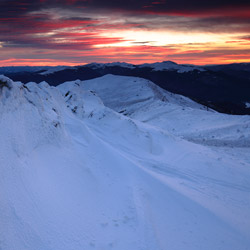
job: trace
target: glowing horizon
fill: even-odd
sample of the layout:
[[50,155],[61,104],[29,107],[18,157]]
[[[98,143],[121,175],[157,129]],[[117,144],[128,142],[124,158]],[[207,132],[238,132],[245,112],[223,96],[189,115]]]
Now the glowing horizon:
[[163,0],[159,1],[141,0],[126,5],[121,1],[113,2],[109,0],[63,0],[59,1],[53,0],[3,0],[0,4],[1,15],[0,20],[0,66],[51,66],[66,65],[70,66],[81,65],[93,62],[106,63],[119,61],[135,64],[158,62],[170,60],[182,64],[194,64],[199,65],[250,62],[250,5],[240,1],[229,1],[225,4],[218,4],[215,0],[208,3],[191,0],[188,7],[184,0],[175,1],[171,0],[167,2]]

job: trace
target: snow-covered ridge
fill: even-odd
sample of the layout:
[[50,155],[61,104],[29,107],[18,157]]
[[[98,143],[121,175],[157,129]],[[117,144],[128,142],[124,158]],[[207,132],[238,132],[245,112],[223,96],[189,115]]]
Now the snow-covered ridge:
[[123,62],[101,63],[92,63],[84,65],[74,66],[76,67],[66,66],[50,66],[52,67],[47,66],[23,67],[1,67],[0,69],[0,73],[4,74],[7,73],[30,72],[39,72],[39,74],[43,75],[47,75],[67,69],[76,69],[79,67],[85,67],[95,69],[93,70],[99,69],[103,69],[106,67],[119,67],[127,69],[136,69],[137,67],[142,68],[146,67],[147,68],[151,68],[155,71],[170,70],[174,70],[178,72],[178,73],[182,73],[189,72],[195,70],[201,71],[205,71],[206,69],[200,66],[191,65],[179,64],[169,61],[163,61],[165,62],[148,63],[136,65]]
[[76,67],[64,66],[54,66],[56,67],[51,67],[46,70],[42,71],[44,72],[38,73],[42,75],[47,75],[52,74],[56,72],[61,71],[67,69],[73,69]]
[[116,66],[125,68],[134,69],[135,67],[135,65],[123,62],[115,62],[111,63],[91,63],[83,66],[85,67],[89,67],[95,69],[103,68],[108,67],[116,67]]
[[67,66],[10,66],[8,67],[0,67],[0,74],[16,73],[25,72],[35,73],[39,72],[39,74],[44,75],[53,74],[53,73],[67,69],[72,69],[75,67]]
[[158,62],[150,64],[142,64],[138,66],[142,68],[144,67],[148,67],[153,68],[154,71],[173,70],[177,70],[178,73],[182,73],[189,72],[195,70],[201,71],[205,71],[207,70],[200,66],[191,65],[179,64],[178,64],[174,62],[170,61],[165,61],[161,62]]
[[[219,146],[220,145],[236,146],[250,147],[250,138],[249,134],[250,130],[249,116],[233,116],[220,114],[201,105],[196,103],[188,98],[165,91],[150,81],[141,78],[121,76],[107,75],[102,77],[91,80],[77,82],[83,90],[93,91],[99,96],[106,106],[117,112],[130,117],[136,120],[142,121],[166,130],[174,134],[199,143]],[[57,88],[67,90],[75,81],[62,84]]]
[[57,99],[60,98],[59,92],[51,90],[48,84],[44,82],[38,85],[35,83],[30,83],[25,85],[20,82],[13,82],[9,79],[3,76],[0,76],[0,125],[2,129],[1,133],[1,137],[4,144],[0,144],[0,154],[2,154],[5,149],[11,153],[13,149],[17,155],[21,155],[22,153],[27,152],[41,145],[48,144],[56,144],[60,142],[64,136],[62,119],[59,106]]
[[46,66],[8,66],[4,67],[0,67],[0,74],[14,73],[25,72],[37,72],[43,70],[48,70],[54,67]]
[[[45,81],[39,84],[14,82],[4,76],[0,76],[0,219],[0,250],[55,250],[110,249],[129,250],[148,249],[195,250],[248,249],[250,242],[250,228],[249,215],[250,199],[249,195],[250,187],[249,131],[250,116],[238,116],[222,115],[193,102],[187,98],[164,91],[151,82],[141,78],[108,75],[92,80],[67,82],[57,87],[51,87]],[[245,142],[245,149],[239,144],[232,148],[236,141]],[[207,140],[210,135],[214,136],[208,144]],[[210,146],[217,142],[217,147]],[[225,147],[224,142],[230,142]]]
[[[173,94],[162,89],[150,81],[142,78],[135,77],[119,76],[109,74],[102,77],[90,80],[82,81],[78,81],[78,83],[82,89],[95,91],[102,100],[106,106],[118,112],[122,109],[127,107],[128,108],[133,105],[140,105],[140,102],[144,107],[146,103],[151,103],[159,101],[166,104],[175,104],[181,107],[189,107],[206,110],[208,109],[203,106],[196,103],[188,98],[179,95]],[[59,89],[68,89],[75,81],[71,82],[67,82],[58,86]],[[139,106],[137,109],[139,110]]]
[[159,62],[148,64],[150,63],[148,63],[137,65],[130,64],[122,62],[106,63],[93,63],[83,66],[85,67],[89,67],[95,69],[101,69],[107,67],[111,67],[116,66],[125,68],[134,69],[137,67],[142,68],[146,67],[147,68],[151,68],[155,71],[172,70],[174,70],[178,72],[178,73],[182,73],[189,72],[195,70],[201,71],[205,71],[207,70],[200,66],[191,65],[179,64],[169,61],[165,61],[163,62]]

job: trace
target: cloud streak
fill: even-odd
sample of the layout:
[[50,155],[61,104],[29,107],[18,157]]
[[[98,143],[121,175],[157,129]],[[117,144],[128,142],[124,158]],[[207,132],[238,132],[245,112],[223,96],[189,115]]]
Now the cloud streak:
[[0,5],[0,65],[44,64],[47,60],[47,64],[80,64],[94,61],[101,62],[119,61],[138,62],[148,62],[164,60],[173,60],[183,63],[221,63],[237,61],[250,61],[249,51],[250,47],[249,41],[250,27],[250,2],[245,0],[234,1],[230,0],[210,1],[159,0],[117,1],[105,0],[1,0]]

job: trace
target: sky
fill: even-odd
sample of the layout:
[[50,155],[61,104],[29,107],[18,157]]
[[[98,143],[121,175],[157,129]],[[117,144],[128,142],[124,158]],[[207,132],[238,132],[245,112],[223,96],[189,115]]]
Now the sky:
[[94,62],[104,63],[121,61],[136,64],[166,61],[189,64],[218,64],[244,62],[250,62],[250,0],[188,0],[70,0],[0,0],[0,66],[46,65],[50,66],[57,65],[76,65]]

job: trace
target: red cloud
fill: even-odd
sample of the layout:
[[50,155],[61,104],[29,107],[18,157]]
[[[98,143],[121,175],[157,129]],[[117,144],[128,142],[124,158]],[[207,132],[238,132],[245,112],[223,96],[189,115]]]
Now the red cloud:
[[[147,1],[147,9],[141,8],[143,1],[135,1],[136,8],[119,8],[120,1],[114,2],[115,9],[98,12],[99,15],[104,13],[105,18],[95,19],[99,16],[92,13],[93,19],[84,17],[84,13],[93,12],[93,8],[88,9],[80,15],[78,6],[82,12],[85,6],[96,1],[72,0],[56,0],[12,1],[12,5],[8,5],[8,1],[3,0],[4,6],[0,1],[0,6],[4,7],[0,16],[0,61],[0,65],[23,65],[28,64],[32,65],[39,64],[55,65],[62,64],[66,65],[79,64],[95,61],[99,62],[124,61],[136,63],[172,60],[182,63],[196,63],[200,64],[233,62],[237,60],[250,61],[248,36],[240,37],[236,36],[238,31],[246,33],[250,30],[249,26],[250,12],[249,7],[206,8],[202,9],[197,8],[191,9],[177,8],[167,9],[162,0]],[[127,41],[124,37],[104,37],[105,32],[142,29],[146,31],[150,29],[175,30],[206,32],[211,32],[210,27],[215,33],[224,32],[228,29],[235,37],[233,41],[225,41],[229,46],[234,45],[235,49],[218,49],[216,44],[209,45],[209,49],[203,45],[195,47],[183,44],[161,47],[151,46],[146,41],[144,45],[138,45],[127,47],[113,47],[109,45]],[[50,8],[60,7],[69,8],[71,14],[52,16],[46,12]],[[36,5],[46,7],[46,11],[36,11]],[[116,22],[113,11],[119,11],[119,18]],[[110,47],[97,48],[97,45],[105,45]],[[77,16],[72,15],[77,8]],[[166,22],[161,23],[158,18],[162,20]],[[169,18],[169,22],[165,21]]]
[[[230,63],[243,61],[250,62],[250,50],[217,50],[217,49],[205,51],[206,50],[190,50],[182,48],[182,51],[178,49],[166,47],[142,46],[124,47],[116,47],[100,48],[93,50],[80,50],[80,47],[76,46],[74,50],[68,51],[64,48],[58,51],[52,50],[50,54],[46,51],[40,51],[40,55],[41,59],[38,59],[35,51],[24,58],[15,58],[0,61],[0,66],[13,65],[76,65],[93,62],[93,61],[100,62],[106,62],[121,61],[121,60],[136,64],[148,62],[171,60],[181,63],[204,64],[209,64]],[[18,55],[18,48],[16,51]]]

